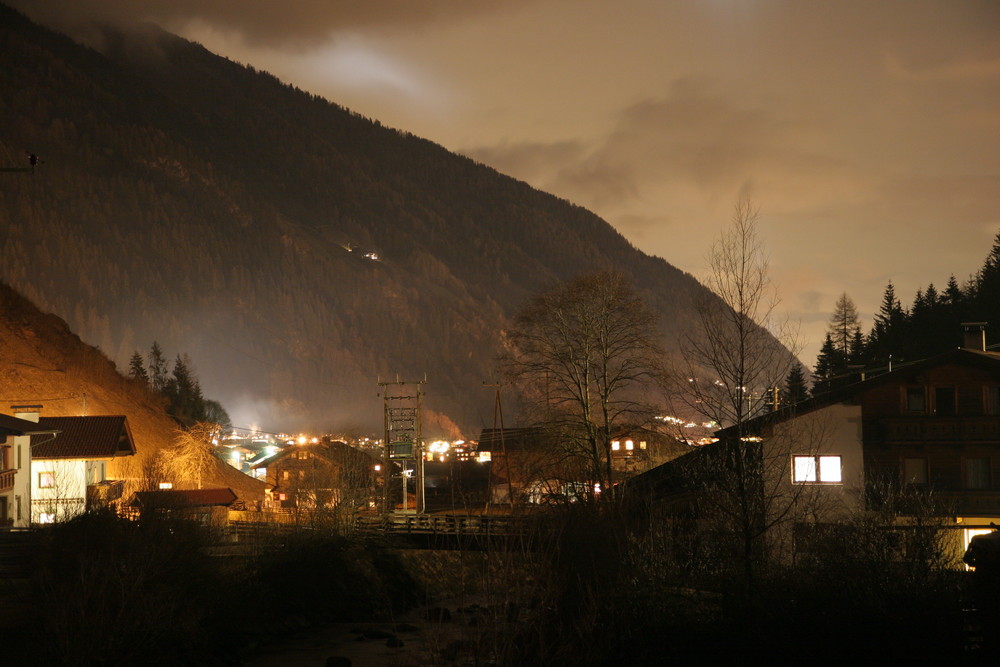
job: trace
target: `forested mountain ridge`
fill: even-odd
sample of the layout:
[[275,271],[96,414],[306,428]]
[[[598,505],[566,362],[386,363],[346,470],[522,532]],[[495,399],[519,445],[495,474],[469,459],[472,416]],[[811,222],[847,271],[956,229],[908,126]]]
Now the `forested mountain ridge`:
[[33,173],[0,173],[0,277],[43,308],[64,317],[85,340],[98,345],[123,368],[132,352],[158,340],[168,355],[188,351],[208,394],[221,400],[238,425],[257,415],[266,427],[379,425],[376,377],[427,378],[428,421],[474,429],[485,423],[490,399],[479,387],[491,376],[500,333],[517,307],[540,288],[587,271],[614,267],[629,276],[671,337],[690,326],[689,296],[703,289],[692,277],[635,249],[607,223],[589,212],[410,134],[390,129],[148,25],[128,34],[107,30],[99,51],[84,47],[0,5],[0,167],[23,163],[26,149],[44,160]]

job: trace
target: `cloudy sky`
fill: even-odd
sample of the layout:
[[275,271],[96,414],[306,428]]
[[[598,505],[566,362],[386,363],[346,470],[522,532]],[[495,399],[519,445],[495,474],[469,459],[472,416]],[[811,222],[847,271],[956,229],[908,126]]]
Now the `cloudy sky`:
[[698,276],[704,274],[708,247],[724,228],[739,194],[748,188],[760,209],[761,235],[770,252],[772,276],[781,294],[781,314],[801,323],[802,360],[812,366],[837,295],[846,291],[860,307],[866,332],[889,279],[907,306],[919,286],[943,285],[953,272],[961,282],[981,265],[1000,226],[1000,1],[621,0],[359,1],[255,0],[20,0],[13,3],[40,21],[68,26],[89,19],[147,20],[386,124],[411,131],[597,212],[640,248]]

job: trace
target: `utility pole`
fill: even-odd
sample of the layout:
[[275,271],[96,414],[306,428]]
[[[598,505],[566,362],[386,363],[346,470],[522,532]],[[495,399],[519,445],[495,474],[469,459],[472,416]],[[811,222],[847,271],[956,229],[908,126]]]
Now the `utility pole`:
[[[506,468],[507,484],[507,497],[511,513],[514,514],[513,489],[510,468],[510,463],[505,444],[504,433],[504,426],[500,391],[501,383],[482,383],[485,387],[495,388],[495,393],[493,427],[494,441],[497,433],[499,432],[502,453]],[[491,459],[487,490],[488,495],[486,507],[487,516],[492,503],[493,485],[493,462]]]
[[[383,496],[382,512],[386,514],[394,510],[391,503],[392,463],[400,462],[403,495],[402,512],[422,514],[425,510],[425,499],[423,442],[421,417],[424,380],[415,382],[399,381],[398,376],[395,382],[378,380],[384,405]],[[412,473],[416,486],[416,506],[412,508],[407,507],[408,471]],[[407,467],[412,462],[413,468]]]

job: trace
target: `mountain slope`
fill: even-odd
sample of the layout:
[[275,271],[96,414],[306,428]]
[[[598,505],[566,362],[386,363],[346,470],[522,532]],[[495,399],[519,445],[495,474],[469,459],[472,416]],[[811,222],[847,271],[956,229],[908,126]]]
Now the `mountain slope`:
[[[109,478],[133,480],[140,476],[145,462],[150,461],[161,451],[173,447],[177,425],[165,412],[162,400],[122,377],[106,357],[72,333],[64,321],[54,315],[41,313],[35,306],[4,284],[0,284],[0,411],[10,415],[9,405],[41,404],[43,416],[126,415],[138,450],[135,456],[116,459],[109,464]],[[219,461],[207,477],[206,486],[229,486],[242,498],[249,501],[261,500],[264,484]]]
[[5,231],[0,249],[1,277],[124,365],[131,352],[158,340],[170,356],[185,351],[194,359],[207,395],[220,399],[240,426],[254,419],[273,429],[358,425],[371,431],[380,425],[376,378],[427,379],[428,429],[473,430],[485,423],[491,397],[480,386],[491,377],[501,331],[519,306],[540,288],[588,271],[614,267],[629,276],[661,321],[668,339],[690,328],[689,298],[702,289],[692,277],[635,249],[608,224],[591,213],[412,135],[392,130],[147,25],[128,35],[108,30],[99,53],[37,26],[4,7],[0,16],[0,158],[11,162],[28,149],[46,160],[34,174],[0,174],[0,223]]

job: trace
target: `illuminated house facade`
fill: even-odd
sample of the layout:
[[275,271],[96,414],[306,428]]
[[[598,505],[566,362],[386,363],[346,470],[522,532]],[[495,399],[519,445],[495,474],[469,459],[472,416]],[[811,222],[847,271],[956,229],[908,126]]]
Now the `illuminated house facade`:
[[[832,391],[745,424],[743,447],[759,452],[760,481],[756,492],[803,505],[797,520],[821,523],[862,508],[876,509],[882,489],[904,489],[908,492],[928,492],[950,527],[960,532],[965,545],[974,534],[988,530],[990,522],[1000,522],[1000,353],[986,351],[981,333],[967,338],[966,346],[928,359],[896,367],[891,372]],[[734,429],[718,431],[719,441],[637,477],[633,488],[666,507],[688,508],[706,484],[690,482],[697,462],[735,445]]]
[[265,470],[266,493],[272,507],[291,509],[296,508],[330,508],[346,501],[358,506],[366,506],[375,499],[375,488],[378,475],[375,468],[381,462],[369,453],[340,442],[322,442],[288,446],[251,466],[256,470]]
[[135,455],[136,448],[125,416],[79,416],[75,417],[38,417],[38,426],[56,432],[54,437],[47,435],[31,435],[31,522],[36,523],[48,523],[67,520],[89,509],[109,504],[121,499],[124,481],[107,479],[107,463],[118,457]]
[[24,528],[30,526],[31,514],[30,510],[31,490],[31,465],[30,442],[32,435],[53,437],[53,431],[28,420],[0,414],[0,528]]

